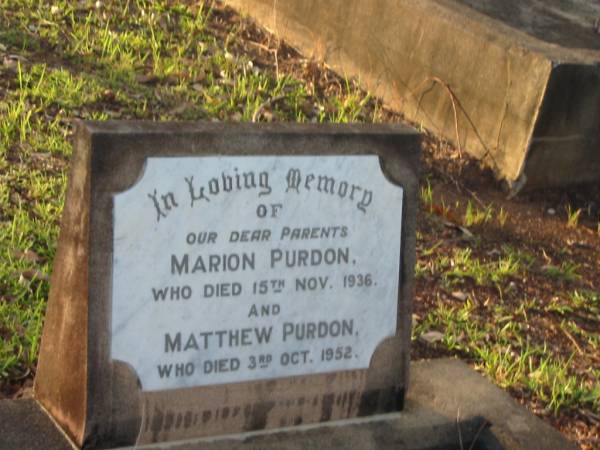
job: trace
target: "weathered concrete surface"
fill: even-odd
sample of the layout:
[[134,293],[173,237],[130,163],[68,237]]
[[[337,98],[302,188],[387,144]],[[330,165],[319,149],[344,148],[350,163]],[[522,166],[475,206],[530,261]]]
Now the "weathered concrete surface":
[[500,2],[496,0],[457,0],[459,3],[463,3],[484,14],[499,20],[540,40],[567,48],[600,50],[600,36],[598,32],[596,20],[600,19],[600,3],[594,0],[504,0]]
[[600,4],[585,0],[361,0],[302,0],[226,0],[230,5],[253,17],[307,55],[323,59],[340,73],[359,77],[365,87],[382,98],[388,106],[403,113],[409,120],[419,123],[485,161],[515,187],[526,184],[530,187],[555,186],[600,180],[600,38],[595,21],[600,18]]
[[42,449],[55,450],[73,450],[72,446],[61,431],[57,428],[48,416],[32,398],[25,400],[0,400],[0,450],[38,450]]
[[[167,444],[127,447],[150,450],[297,450],[316,449],[333,450],[350,449],[373,450],[447,450],[470,448],[474,441],[473,450],[574,450],[578,447],[564,438],[561,434],[520,406],[505,393],[460,361],[451,358],[417,362],[411,366],[410,388],[404,412],[309,426],[242,434],[217,438],[192,440]],[[33,401],[0,401],[0,450],[17,449],[29,449],[68,450],[69,445],[52,423]],[[40,437],[44,445],[39,445]]]
[[35,392],[37,397],[63,426],[68,434],[76,441],[82,441],[88,403],[86,386],[87,382],[88,318],[88,281],[89,267],[87,263],[89,242],[90,161],[89,154],[83,150],[90,144],[81,133],[76,140],[71,165],[70,181],[63,213],[58,248],[55,257],[48,303],[35,382]]

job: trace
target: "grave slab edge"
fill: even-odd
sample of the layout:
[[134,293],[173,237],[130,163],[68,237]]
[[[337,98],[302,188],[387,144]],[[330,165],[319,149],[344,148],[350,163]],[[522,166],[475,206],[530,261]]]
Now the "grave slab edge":
[[[364,87],[381,98],[387,106],[465,150],[491,167],[499,178],[506,180],[513,191],[598,181],[600,158],[595,150],[599,138],[600,108],[595,100],[600,94],[600,50],[568,48],[541,40],[454,0],[396,1],[336,1],[327,3],[327,13],[317,1],[304,2],[259,0],[227,0],[228,4],[251,17],[309,57],[327,62],[339,73],[358,78]],[[585,83],[571,83],[560,73],[572,72],[572,79],[586,79]],[[573,112],[565,120],[565,108]],[[560,89],[551,89],[558,81]]]

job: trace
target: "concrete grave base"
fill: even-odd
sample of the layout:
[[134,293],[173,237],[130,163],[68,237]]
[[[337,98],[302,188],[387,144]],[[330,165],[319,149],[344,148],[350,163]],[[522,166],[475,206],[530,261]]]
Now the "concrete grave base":
[[[410,385],[404,412],[341,421],[318,425],[201,439],[135,447],[148,450],[296,450],[319,449],[404,450],[467,450],[574,450],[578,447],[564,438],[560,433],[519,405],[504,392],[459,360],[441,359],[414,363],[411,367]],[[74,448],[33,400],[0,401],[0,450],[10,449],[31,450],[42,448],[50,450],[66,450]]]
[[600,36],[599,32],[600,4],[596,1],[564,0],[344,0],[226,0],[228,4],[253,18],[306,55],[326,62],[341,75],[357,77],[363,87],[377,95],[389,107],[486,162],[517,191],[524,186],[532,188],[600,181]]

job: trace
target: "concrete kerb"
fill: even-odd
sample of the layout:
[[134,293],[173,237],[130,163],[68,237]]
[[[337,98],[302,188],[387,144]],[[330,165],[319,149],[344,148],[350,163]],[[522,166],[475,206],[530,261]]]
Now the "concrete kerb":
[[600,138],[600,40],[590,14],[600,15],[600,7],[573,0],[560,1],[424,0],[417,2],[405,0],[333,0],[328,2],[283,0],[226,0],[230,5],[253,18],[308,56],[323,60],[340,73],[358,78],[364,87],[382,99],[387,106],[404,114],[408,120],[418,123],[484,161],[517,192],[522,188],[547,187],[598,181],[600,177],[600,154],[597,150]]
[[[557,431],[519,405],[507,394],[460,361],[452,358],[412,363],[410,387],[404,412],[316,425],[160,444],[131,447],[148,450],[276,450],[304,450],[308,448],[332,449],[395,450],[434,450],[469,449],[478,450],[574,450],[578,448]],[[35,401],[29,400],[5,400],[0,402],[0,449],[32,449],[69,450],[73,448]]]

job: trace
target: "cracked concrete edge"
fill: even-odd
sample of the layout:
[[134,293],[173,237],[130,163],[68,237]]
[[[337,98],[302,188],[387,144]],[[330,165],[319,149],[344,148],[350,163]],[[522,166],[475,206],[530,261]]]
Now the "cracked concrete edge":
[[38,450],[43,448],[50,450],[71,450],[76,449],[66,435],[56,424],[39,404],[32,398],[16,400],[0,400],[0,450]]
[[575,450],[580,447],[566,439],[563,435],[519,404],[507,393],[487,380],[484,376],[471,369],[463,362],[456,359],[445,358],[433,360],[416,362],[411,365],[411,369],[417,379],[413,383],[407,399],[407,411],[417,407],[434,410],[450,419],[456,418],[457,413],[465,419],[477,416],[484,417],[491,425],[492,432],[504,447],[508,449],[547,450]]
[[52,416],[49,411],[45,408],[43,404],[38,401],[34,397],[33,400],[37,406],[45,415],[64,439],[66,445],[67,445],[73,450],[78,450],[77,446],[66,432],[61,428],[59,424]]

